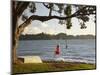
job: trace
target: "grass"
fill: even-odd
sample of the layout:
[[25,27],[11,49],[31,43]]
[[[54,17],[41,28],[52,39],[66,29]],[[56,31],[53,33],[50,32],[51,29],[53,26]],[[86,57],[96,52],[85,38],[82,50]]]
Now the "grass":
[[18,74],[22,73],[20,74],[25,73],[37,73],[40,72],[38,73],[43,72],[49,72],[62,71],[67,71],[80,70],[90,70],[95,69],[95,65],[93,64],[80,63],[72,62],[52,62],[54,61],[50,62],[46,61],[46,63],[44,60],[44,63],[38,63],[34,64],[36,63],[27,64],[29,63],[25,64],[26,63],[20,64],[13,64],[13,74]]

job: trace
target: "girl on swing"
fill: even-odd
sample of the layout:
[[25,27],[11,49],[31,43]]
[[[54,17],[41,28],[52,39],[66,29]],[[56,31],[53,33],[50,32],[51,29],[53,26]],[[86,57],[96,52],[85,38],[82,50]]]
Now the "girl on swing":
[[60,53],[59,45],[56,46],[55,55],[59,55]]

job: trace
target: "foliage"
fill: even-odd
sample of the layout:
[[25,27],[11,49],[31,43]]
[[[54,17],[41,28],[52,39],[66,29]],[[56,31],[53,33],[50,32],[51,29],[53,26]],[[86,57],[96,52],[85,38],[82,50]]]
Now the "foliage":
[[36,34],[33,35],[28,34],[26,35],[22,35],[18,38],[21,40],[45,40],[58,39],[95,39],[95,36],[91,35],[79,35],[75,36],[71,35],[66,35],[65,33],[61,33],[54,35],[53,35],[42,33],[38,34],[34,35]]

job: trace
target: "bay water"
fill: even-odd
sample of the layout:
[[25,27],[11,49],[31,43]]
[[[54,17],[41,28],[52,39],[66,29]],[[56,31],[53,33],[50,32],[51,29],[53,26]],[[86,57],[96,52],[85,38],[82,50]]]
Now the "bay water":
[[[53,59],[55,55],[55,50],[58,43],[60,47],[60,57],[65,59],[65,61],[81,62],[91,63],[95,63],[96,57],[96,48],[95,39],[72,39],[68,40],[67,41],[65,40],[20,40],[18,45],[17,52],[17,56],[34,56],[34,55],[42,57],[40,58],[44,60],[49,60]],[[66,43],[68,47],[66,49]]]

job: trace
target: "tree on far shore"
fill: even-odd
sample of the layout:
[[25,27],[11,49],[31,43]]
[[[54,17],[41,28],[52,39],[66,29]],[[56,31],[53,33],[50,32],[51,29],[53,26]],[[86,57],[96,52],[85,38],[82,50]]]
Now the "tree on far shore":
[[[13,63],[17,63],[18,61],[16,53],[17,44],[18,44],[19,37],[24,30],[32,21],[37,20],[42,22],[47,21],[53,19],[58,19],[60,24],[64,24],[66,25],[66,29],[70,29],[72,26],[73,25],[71,21],[74,17],[78,19],[80,23],[81,28],[80,26],[81,29],[87,28],[86,27],[85,23],[88,22],[90,17],[88,16],[93,15],[94,15],[94,18],[96,18],[96,8],[95,6],[83,5],[73,5],[73,6],[69,4],[65,4],[51,3],[40,3],[46,8],[48,9],[46,10],[49,10],[48,16],[46,16],[34,15],[34,13],[37,11],[35,10],[39,10],[36,7],[36,3],[34,2],[28,2],[16,1],[12,1],[12,37],[13,35],[12,42],[12,49],[13,59]],[[31,14],[32,12],[33,14],[33,15],[30,15],[31,16],[23,14],[25,11],[25,10],[29,10]],[[18,20],[21,18],[23,22],[23,23],[19,25],[18,24]],[[59,16],[55,14],[56,15],[52,15],[53,11],[58,13],[59,15]],[[72,13],[72,8],[75,8],[76,9],[74,13]],[[96,22],[96,20],[93,21]]]

